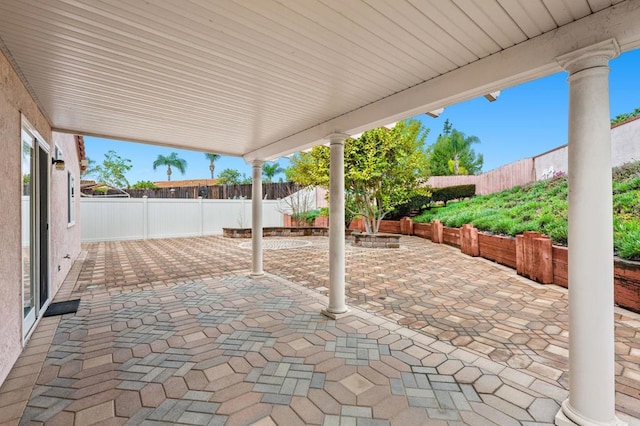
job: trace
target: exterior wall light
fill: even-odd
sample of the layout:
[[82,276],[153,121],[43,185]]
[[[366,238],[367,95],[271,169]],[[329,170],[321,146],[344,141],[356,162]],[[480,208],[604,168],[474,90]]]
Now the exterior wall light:
[[498,99],[499,95],[500,95],[500,91],[498,90],[499,91],[492,92],[485,95],[484,96],[488,101],[493,102]]
[[65,164],[64,160],[60,159],[52,159],[52,163],[58,171],[59,170],[64,170],[65,168]]
[[440,108],[435,110],[427,112],[425,114],[433,118],[437,118],[438,117],[444,112],[444,108]]

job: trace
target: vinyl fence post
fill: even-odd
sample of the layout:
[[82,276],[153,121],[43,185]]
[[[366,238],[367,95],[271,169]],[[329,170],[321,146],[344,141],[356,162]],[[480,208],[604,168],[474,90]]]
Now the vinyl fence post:
[[148,239],[148,222],[149,220],[148,215],[149,217],[148,210],[148,196],[144,195],[146,196],[143,196],[143,239]]
[[199,196],[201,197],[198,197],[199,209],[199,235],[202,236],[204,235],[204,222],[203,201],[203,197]]

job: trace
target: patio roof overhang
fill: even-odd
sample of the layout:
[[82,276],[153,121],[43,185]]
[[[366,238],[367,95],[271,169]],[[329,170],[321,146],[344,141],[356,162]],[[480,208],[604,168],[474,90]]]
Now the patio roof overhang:
[[288,1],[194,2],[38,1],[7,0],[0,3],[0,44],[55,130],[242,156],[248,161],[273,159],[318,144],[331,133],[357,134],[369,128],[420,114],[559,71],[557,56],[609,39],[616,39],[623,52],[640,46],[640,0],[485,0],[480,3],[465,0],[437,1]]

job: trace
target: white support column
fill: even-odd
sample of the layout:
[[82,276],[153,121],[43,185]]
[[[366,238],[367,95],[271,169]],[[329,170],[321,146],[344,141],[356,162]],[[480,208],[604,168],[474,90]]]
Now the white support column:
[[330,275],[329,306],[321,312],[334,319],[348,311],[345,301],[345,210],[344,171],[344,140],[349,136],[344,134],[332,134],[327,137],[330,143],[330,182],[329,205],[330,209],[329,218],[329,271]]
[[556,417],[556,425],[624,425],[615,415],[613,259],[611,139],[608,80],[608,61],[619,54],[619,48],[615,40],[609,40],[559,57],[558,61],[569,74],[569,87],[570,93],[568,159],[569,189],[568,201],[569,225],[569,376],[569,396]]
[[255,159],[252,163],[252,267],[251,276],[260,276],[264,274],[263,267],[263,247],[262,243],[263,237],[262,190],[262,169],[263,161]]

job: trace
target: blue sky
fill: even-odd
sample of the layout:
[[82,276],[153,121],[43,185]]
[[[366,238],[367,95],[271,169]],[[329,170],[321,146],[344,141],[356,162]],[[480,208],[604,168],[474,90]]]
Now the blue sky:
[[[568,86],[566,73],[560,73],[511,88],[503,89],[497,101],[491,103],[482,97],[447,107],[442,115],[436,119],[423,115],[418,117],[430,131],[426,144],[432,144],[442,130],[445,119],[449,119],[456,130],[479,137],[481,143],[475,146],[475,151],[484,154],[484,172],[519,159],[536,155],[566,143],[568,130]],[[202,152],[198,152],[89,137],[85,137],[87,156],[98,163],[102,162],[105,152],[115,150],[121,157],[131,159],[133,167],[126,176],[132,184],[141,180],[166,180],[166,168],[152,169],[152,163],[159,154],[167,155],[175,150],[189,165],[184,176],[174,170],[172,180],[210,178],[209,163]],[[624,54],[610,62],[610,87],[611,117],[640,108],[640,49]],[[235,169],[250,176],[252,168],[240,157],[222,157],[216,164],[216,175],[225,168]],[[283,167],[288,166],[288,160],[284,158],[277,161]]]

